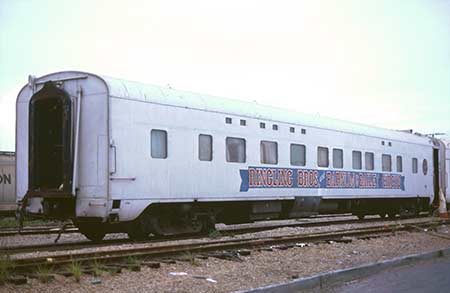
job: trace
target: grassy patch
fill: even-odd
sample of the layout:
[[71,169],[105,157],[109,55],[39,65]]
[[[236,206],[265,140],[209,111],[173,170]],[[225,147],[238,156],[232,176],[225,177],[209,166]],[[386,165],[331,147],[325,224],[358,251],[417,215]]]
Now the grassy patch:
[[10,276],[12,271],[14,267],[14,263],[13,262],[9,257],[10,256],[1,256],[0,259],[0,284],[4,284]]
[[195,256],[195,255],[190,252],[186,252],[181,255],[180,254],[179,260],[188,262],[193,266],[200,266],[200,262],[199,261]]
[[95,259],[92,263],[92,265],[93,275],[97,277],[102,275],[103,271],[102,266],[102,264],[96,260]]
[[[0,219],[0,228],[18,228],[19,226],[19,222],[16,218],[12,217],[6,217]],[[32,219],[34,220],[25,219],[23,223],[23,226],[38,226],[47,225],[52,223],[54,223],[49,221],[41,219]]]
[[37,269],[37,276],[40,282],[41,281],[43,283],[47,283],[53,278],[52,271],[53,273],[52,268],[46,265],[39,265]]
[[82,274],[82,269],[81,264],[75,261],[72,261],[68,266],[68,271],[72,274],[75,279],[76,282],[80,282]]
[[212,239],[215,239],[220,237],[223,236],[221,232],[217,230],[212,230],[208,233],[208,237]]
[[128,256],[126,262],[127,264],[131,266],[140,265],[140,261],[138,260],[139,259],[133,256]]

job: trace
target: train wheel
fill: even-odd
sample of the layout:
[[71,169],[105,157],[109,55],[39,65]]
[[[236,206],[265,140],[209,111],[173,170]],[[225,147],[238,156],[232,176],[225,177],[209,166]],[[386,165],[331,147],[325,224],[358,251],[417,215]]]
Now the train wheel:
[[94,242],[101,242],[105,236],[106,234],[105,232],[101,231],[88,229],[86,230],[82,229],[84,230],[80,230],[80,231],[85,237]]
[[149,235],[146,233],[140,230],[140,229],[133,228],[128,231],[127,230],[127,234],[129,238],[130,239],[134,241],[140,241],[147,240]]
[[365,214],[364,214],[359,213],[355,215],[357,216],[359,220],[363,220],[365,218]]
[[141,217],[140,217],[134,221],[129,225],[127,231],[128,238],[134,241],[141,241],[145,240],[149,238],[149,234],[148,230],[146,226],[145,218]]
[[106,234],[105,226],[102,225],[97,223],[75,223],[78,228],[80,233],[84,235],[85,237],[94,242],[101,242],[105,236]]

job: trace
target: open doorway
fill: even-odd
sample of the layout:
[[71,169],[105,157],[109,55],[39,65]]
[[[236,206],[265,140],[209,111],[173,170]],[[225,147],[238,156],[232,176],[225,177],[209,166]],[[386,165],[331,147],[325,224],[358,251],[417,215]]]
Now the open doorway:
[[47,82],[41,90],[32,96],[30,101],[29,114],[29,191],[34,192],[41,192],[45,191],[56,192],[71,192],[73,159],[72,150],[72,102],[70,96],[63,90],[59,88],[52,82]]

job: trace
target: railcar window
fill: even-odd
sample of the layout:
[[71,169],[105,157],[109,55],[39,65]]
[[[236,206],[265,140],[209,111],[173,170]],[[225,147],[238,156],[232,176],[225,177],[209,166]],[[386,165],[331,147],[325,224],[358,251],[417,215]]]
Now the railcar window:
[[246,120],[241,119],[240,121],[240,125],[242,126],[246,126]]
[[306,164],[306,149],[305,145],[297,144],[291,144],[290,147],[290,157],[291,165],[300,166],[305,166]]
[[370,152],[365,152],[365,169],[368,170],[374,170],[374,153]]
[[265,129],[266,126],[265,123],[261,122],[260,123],[260,128]]
[[163,158],[163,159],[167,158],[167,132],[163,130],[160,130],[155,129],[151,130],[151,154],[152,158]]
[[418,173],[418,160],[417,158],[413,158],[412,161],[412,173]]
[[388,172],[392,171],[392,168],[391,155],[386,154],[382,154],[382,171],[388,171]]
[[402,163],[402,158],[401,156],[397,156],[396,159],[396,171],[399,172],[403,172]]
[[227,137],[226,140],[226,161],[229,162],[233,162],[244,163],[246,160],[246,142],[244,138]]
[[328,152],[328,148],[324,147],[318,147],[317,150],[317,163],[319,167],[328,167],[329,165],[329,159]]
[[341,149],[335,149],[334,147],[333,152],[333,168],[343,168],[343,150]]
[[290,127],[290,131],[291,133],[295,133],[295,128],[294,127]]
[[278,130],[278,125],[277,124],[273,124],[272,127],[273,130]]
[[260,153],[261,163],[268,164],[276,164],[278,163],[278,159],[277,142],[269,141],[261,141],[260,146]]
[[301,128],[303,129],[301,129],[301,134],[306,134],[306,129]]
[[360,151],[352,151],[352,168],[354,169],[358,169],[358,170],[362,169],[362,152]]
[[225,120],[226,124],[232,124],[232,118],[228,117],[227,116]]
[[425,175],[427,175],[428,168],[428,164],[426,158],[425,160],[424,158],[422,168],[424,176]]
[[210,135],[200,134],[199,137],[199,160],[204,161],[212,161],[212,136]]

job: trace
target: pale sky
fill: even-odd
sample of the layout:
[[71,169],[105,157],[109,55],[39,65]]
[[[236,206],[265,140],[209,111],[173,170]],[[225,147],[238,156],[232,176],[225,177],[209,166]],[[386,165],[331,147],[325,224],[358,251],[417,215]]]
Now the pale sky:
[[450,132],[450,0],[406,0],[264,1],[229,0],[225,1],[90,1],[0,0],[0,150],[14,150],[15,112],[15,100],[18,92],[26,82],[29,74],[39,76],[60,70],[79,70],[163,86],[169,85],[173,88],[250,101],[283,108],[393,129],[413,129],[421,133]]

